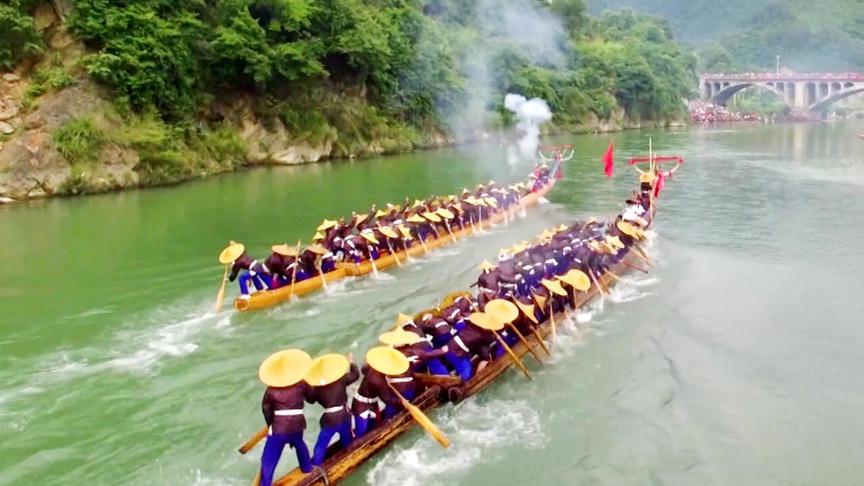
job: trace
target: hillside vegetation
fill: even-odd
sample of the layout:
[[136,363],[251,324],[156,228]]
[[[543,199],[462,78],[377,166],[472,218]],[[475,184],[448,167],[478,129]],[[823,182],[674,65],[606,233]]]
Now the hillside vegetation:
[[[0,69],[29,71],[27,92],[20,101],[22,115],[44,111],[48,100],[72,89],[94,93],[107,103],[96,103],[97,112],[52,113],[49,142],[71,167],[70,180],[58,192],[86,192],[107,186],[87,187],[86,169],[100,163],[107,149],[134,153],[129,162],[137,184],[169,182],[251,163],[292,163],[403,150],[451,142],[453,133],[469,137],[513,123],[502,105],[504,94],[512,92],[548,100],[558,126],[596,126],[615,119],[613,127],[645,120],[665,121],[680,118],[682,101],[693,89],[696,60],[675,42],[670,26],[662,20],[625,11],[590,18],[582,0],[228,0],[62,0],[56,1],[14,0],[0,6]],[[56,52],[46,36],[59,31],[83,47],[73,54]],[[40,11],[60,9],[61,26],[40,27]],[[0,173],[4,170],[0,147]]]
[[720,2],[704,0],[591,0],[591,9],[597,13],[609,8],[616,9],[627,7],[645,13],[666,17],[679,37],[698,46],[701,69],[715,71],[738,70],[770,70],[774,68],[776,55],[780,55],[782,64],[798,71],[823,71],[864,70],[864,6],[860,0],[823,0],[816,2],[804,0],[729,0]]

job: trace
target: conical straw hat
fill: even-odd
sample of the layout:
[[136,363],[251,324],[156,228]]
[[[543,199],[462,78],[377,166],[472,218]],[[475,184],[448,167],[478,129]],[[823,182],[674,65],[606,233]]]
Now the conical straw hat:
[[451,306],[458,298],[463,297],[470,299],[472,298],[472,294],[467,291],[455,291],[448,294],[442,299],[440,307],[441,309]]
[[394,323],[394,327],[400,328],[406,324],[407,323],[412,321],[412,317],[408,315],[401,313],[399,313]]
[[314,244],[307,247],[307,249],[311,252],[318,255],[323,255],[327,253],[328,251],[325,247],[319,244]]
[[283,256],[296,257],[297,253],[296,248],[289,246],[286,244],[281,244],[279,245],[273,245],[271,248],[272,251],[278,254]]
[[446,219],[453,219],[455,216],[450,210],[442,208],[441,208],[436,211],[438,215]]
[[415,344],[423,340],[416,333],[405,331],[401,329],[398,329],[393,331],[387,332],[379,336],[379,341],[385,345],[397,347]]
[[494,208],[498,208],[498,203],[496,199],[492,197],[486,197],[488,198],[484,198],[484,200],[488,206],[490,206]]
[[566,290],[562,287],[558,281],[543,279],[541,282],[541,284],[554,294],[561,296],[566,296],[567,294]]
[[517,319],[519,315],[519,310],[512,302],[501,299],[495,299],[487,303],[485,307],[484,312],[493,318],[504,323],[509,323]]
[[470,315],[469,319],[472,324],[483,329],[490,331],[497,331],[504,328],[504,324],[486,313],[476,312]]
[[437,214],[429,212],[426,212],[422,214],[424,218],[432,222],[441,222],[441,219]]
[[375,214],[375,217],[378,218],[388,215],[386,214],[388,213],[382,210],[377,210]]
[[624,248],[624,244],[623,243],[618,236],[612,236],[606,235],[606,237],[605,238],[608,244],[614,247],[620,248]]
[[652,183],[654,179],[654,175],[650,172],[645,172],[640,174],[640,183]]
[[355,224],[359,224],[363,222],[368,218],[368,214],[360,214],[356,216],[356,220]]
[[313,360],[309,371],[304,379],[309,385],[316,386],[324,386],[335,382],[344,376],[350,368],[350,362],[344,355],[338,354],[327,354],[318,357]]
[[482,270],[490,270],[495,268],[497,267],[487,260],[485,260],[480,264],[479,268]]
[[425,315],[429,314],[435,317],[440,316],[440,310],[437,308],[430,308],[421,311],[417,313],[412,317],[415,322],[420,322]]
[[379,227],[379,231],[384,235],[389,238],[397,238],[399,237],[397,233],[391,228],[390,227],[382,226],[383,227]]
[[629,223],[624,221],[619,221],[616,225],[619,230],[624,234],[632,237],[636,237],[636,228]]
[[410,229],[405,226],[399,226],[399,230],[402,235],[403,239],[408,240],[412,240],[413,238],[411,235]]
[[323,240],[325,236],[324,234],[320,232],[317,232],[313,235],[312,240],[314,241]]
[[245,250],[245,246],[243,244],[231,241],[227,247],[223,249],[218,258],[219,262],[223,264],[228,264],[233,262],[243,254]]
[[583,272],[576,269],[572,269],[565,275],[557,277],[559,280],[571,286],[578,291],[587,291],[590,287],[590,278]]
[[[370,367],[383,374],[389,376],[396,376],[405,373],[410,367],[410,363],[406,357],[398,351],[390,347],[383,346],[379,346],[370,349],[366,355],[366,360]],[[405,333],[409,335],[414,333]]]
[[528,319],[537,324],[538,322],[534,312],[534,306],[531,304],[525,304],[521,302],[517,301],[515,303],[516,305]]
[[559,233],[565,231],[569,228],[564,224],[560,224],[559,226],[554,229]]
[[337,223],[337,221],[324,219],[322,223],[316,228],[316,231],[324,231],[335,226]]
[[362,232],[360,236],[361,236],[368,241],[374,244],[379,244],[379,242],[372,231],[365,231],[363,232]]
[[304,379],[311,367],[312,363],[312,359],[308,354],[301,350],[295,349],[288,349],[274,353],[263,361],[259,367],[258,374],[259,379],[266,385],[272,387],[287,387],[295,384]]
[[407,218],[406,221],[413,223],[423,223],[427,222],[420,216],[415,214]]

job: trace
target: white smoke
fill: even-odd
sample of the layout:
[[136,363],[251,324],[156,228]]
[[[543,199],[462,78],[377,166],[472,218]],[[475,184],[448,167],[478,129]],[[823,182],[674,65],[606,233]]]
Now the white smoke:
[[463,89],[469,95],[456,110],[445,114],[451,129],[458,139],[473,139],[478,133],[494,125],[495,107],[500,101],[497,92],[509,83],[501,69],[500,55],[505,51],[529,59],[536,64],[556,68],[562,67],[566,64],[568,44],[566,31],[560,18],[536,4],[534,0],[477,0],[472,7],[477,18],[482,20],[476,27],[480,32],[469,32],[465,42],[457,47],[458,63],[465,78]]
[[523,134],[518,142],[519,150],[522,156],[528,158],[533,158],[539,146],[540,128],[542,124],[551,120],[553,115],[546,101],[539,98],[527,99],[521,95],[511,93],[505,96],[504,104],[505,108],[513,113],[517,121],[517,129]]

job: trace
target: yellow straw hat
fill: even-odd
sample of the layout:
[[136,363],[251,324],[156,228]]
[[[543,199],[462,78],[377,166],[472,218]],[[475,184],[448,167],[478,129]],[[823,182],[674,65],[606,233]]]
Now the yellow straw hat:
[[233,262],[243,254],[245,250],[245,246],[243,244],[235,242],[233,240],[229,242],[227,247],[223,249],[218,258],[219,262],[223,264],[228,264]]
[[557,277],[557,279],[569,285],[579,291],[587,291],[590,287],[590,279],[582,270],[572,269],[564,275]]
[[479,312],[475,312],[470,315],[469,319],[472,324],[483,329],[490,331],[498,331],[504,328],[504,323],[485,313]]
[[641,217],[636,217],[635,220],[635,222],[641,226],[645,227],[648,225],[648,221]]
[[432,222],[441,222],[441,219],[437,214],[429,212],[426,212],[422,214],[424,218]]
[[282,244],[278,245],[274,245],[270,248],[273,252],[283,256],[296,257],[297,253],[296,248],[290,246],[286,244]]
[[586,221],[586,225],[591,225],[589,224],[597,223],[598,222],[596,218],[592,216]]
[[403,239],[410,240],[414,238],[411,235],[410,229],[404,226],[399,226],[399,230],[402,235]]
[[495,268],[497,267],[487,260],[482,261],[479,268],[482,270],[490,270]]
[[274,353],[263,361],[259,367],[258,374],[259,379],[266,385],[272,387],[287,387],[295,384],[304,379],[311,367],[312,363],[312,359],[306,352],[296,349],[288,349]]
[[624,244],[623,243],[618,236],[612,236],[606,235],[605,239],[611,246],[619,248],[624,248]]
[[652,183],[654,179],[654,174],[650,172],[645,172],[640,174],[640,182],[643,183]]
[[322,223],[316,228],[316,231],[324,231],[335,226],[337,223],[337,221],[324,219]]
[[484,309],[484,312],[496,320],[505,323],[509,323],[517,319],[519,315],[519,310],[511,301],[500,299],[495,299],[487,303]]
[[488,205],[494,208],[498,208],[498,203],[496,199],[492,197],[488,197],[484,198],[484,200],[487,204]]
[[559,226],[554,229],[559,233],[565,231],[569,228],[564,224],[560,224]]
[[359,224],[363,222],[368,218],[368,214],[358,214],[360,215],[356,215],[356,220],[355,224]]
[[440,316],[440,310],[437,308],[426,309],[421,311],[417,313],[412,317],[415,322],[420,322],[424,316],[428,314],[434,317]]
[[439,208],[436,212],[437,214],[443,218],[448,219],[453,219],[456,215],[451,211],[447,209],[443,208]]
[[316,386],[324,386],[335,382],[345,375],[350,368],[350,362],[344,355],[338,354],[327,354],[317,357],[312,361],[310,369],[304,379],[309,385]]
[[384,235],[389,238],[398,238],[399,236],[392,228],[384,226],[378,228],[380,232]]
[[368,241],[374,244],[379,244],[379,242],[372,231],[364,231],[359,235]]
[[471,293],[467,291],[456,291],[448,294],[442,299],[440,307],[441,309],[448,307],[461,297],[463,297],[470,300],[473,297]]
[[319,244],[315,244],[308,246],[306,249],[313,253],[319,255],[325,255],[328,251],[326,248]]
[[551,293],[561,296],[566,296],[567,294],[566,290],[562,287],[558,281],[543,279],[541,282],[543,286],[547,288]]
[[375,217],[378,218],[388,215],[386,214],[388,213],[382,210],[377,210],[376,214],[375,212]]
[[419,200],[420,199],[415,199],[415,200],[411,207],[413,209],[415,209],[421,206],[423,206],[423,201]]
[[397,347],[416,344],[422,340],[419,335],[413,332],[405,331],[401,329],[396,329],[396,330],[384,333],[379,336],[379,341],[385,345]]
[[545,309],[545,305],[547,301],[546,297],[542,295],[536,294],[532,291],[531,295],[535,301],[537,306],[541,309]]
[[408,315],[401,313],[399,313],[394,323],[395,328],[400,328],[403,326],[407,323],[412,321],[412,317]]
[[632,237],[636,237],[636,228],[629,223],[624,221],[617,221],[616,227],[624,234]]
[[325,237],[325,235],[320,232],[317,232],[313,235],[312,240],[314,241],[323,240]]
[[406,221],[413,223],[426,223],[426,221],[420,216],[416,214],[414,214],[407,218]]
[[366,360],[370,367],[383,374],[389,376],[396,376],[405,373],[410,367],[410,363],[406,357],[398,351],[392,348],[384,346],[379,346],[370,349],[366,355]]
[[515,303],[516,305],[526,317],[534,323],[537,324],[538,322],[534,312],[534,308],[533,304],[526,304],[522,303],[517,300]]

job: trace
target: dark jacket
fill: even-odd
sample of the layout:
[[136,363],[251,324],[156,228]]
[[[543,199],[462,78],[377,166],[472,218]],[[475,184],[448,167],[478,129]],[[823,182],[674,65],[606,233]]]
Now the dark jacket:
[[338,380],[330,384],[318,387],[314,387],[314,399],[326,409],[341,406],[341,410],[336,412],[324,413],[320,420],[321,427],[332,427],[340,424],[350,419],[347,407],[348,400],[346,387],[359,379],[359,370],[357,366],[352,363],[348,373]]
[[306,429],[306,421],[303,414],[293,415],[275,415],[277,410],[303,410],[304,402],[315,403],[314,389],[303,380],[296,384],[288,387],[268,387],[262,399],[262,411],[267,425],[271,427],[272,434],[286,434],[300,432]]

